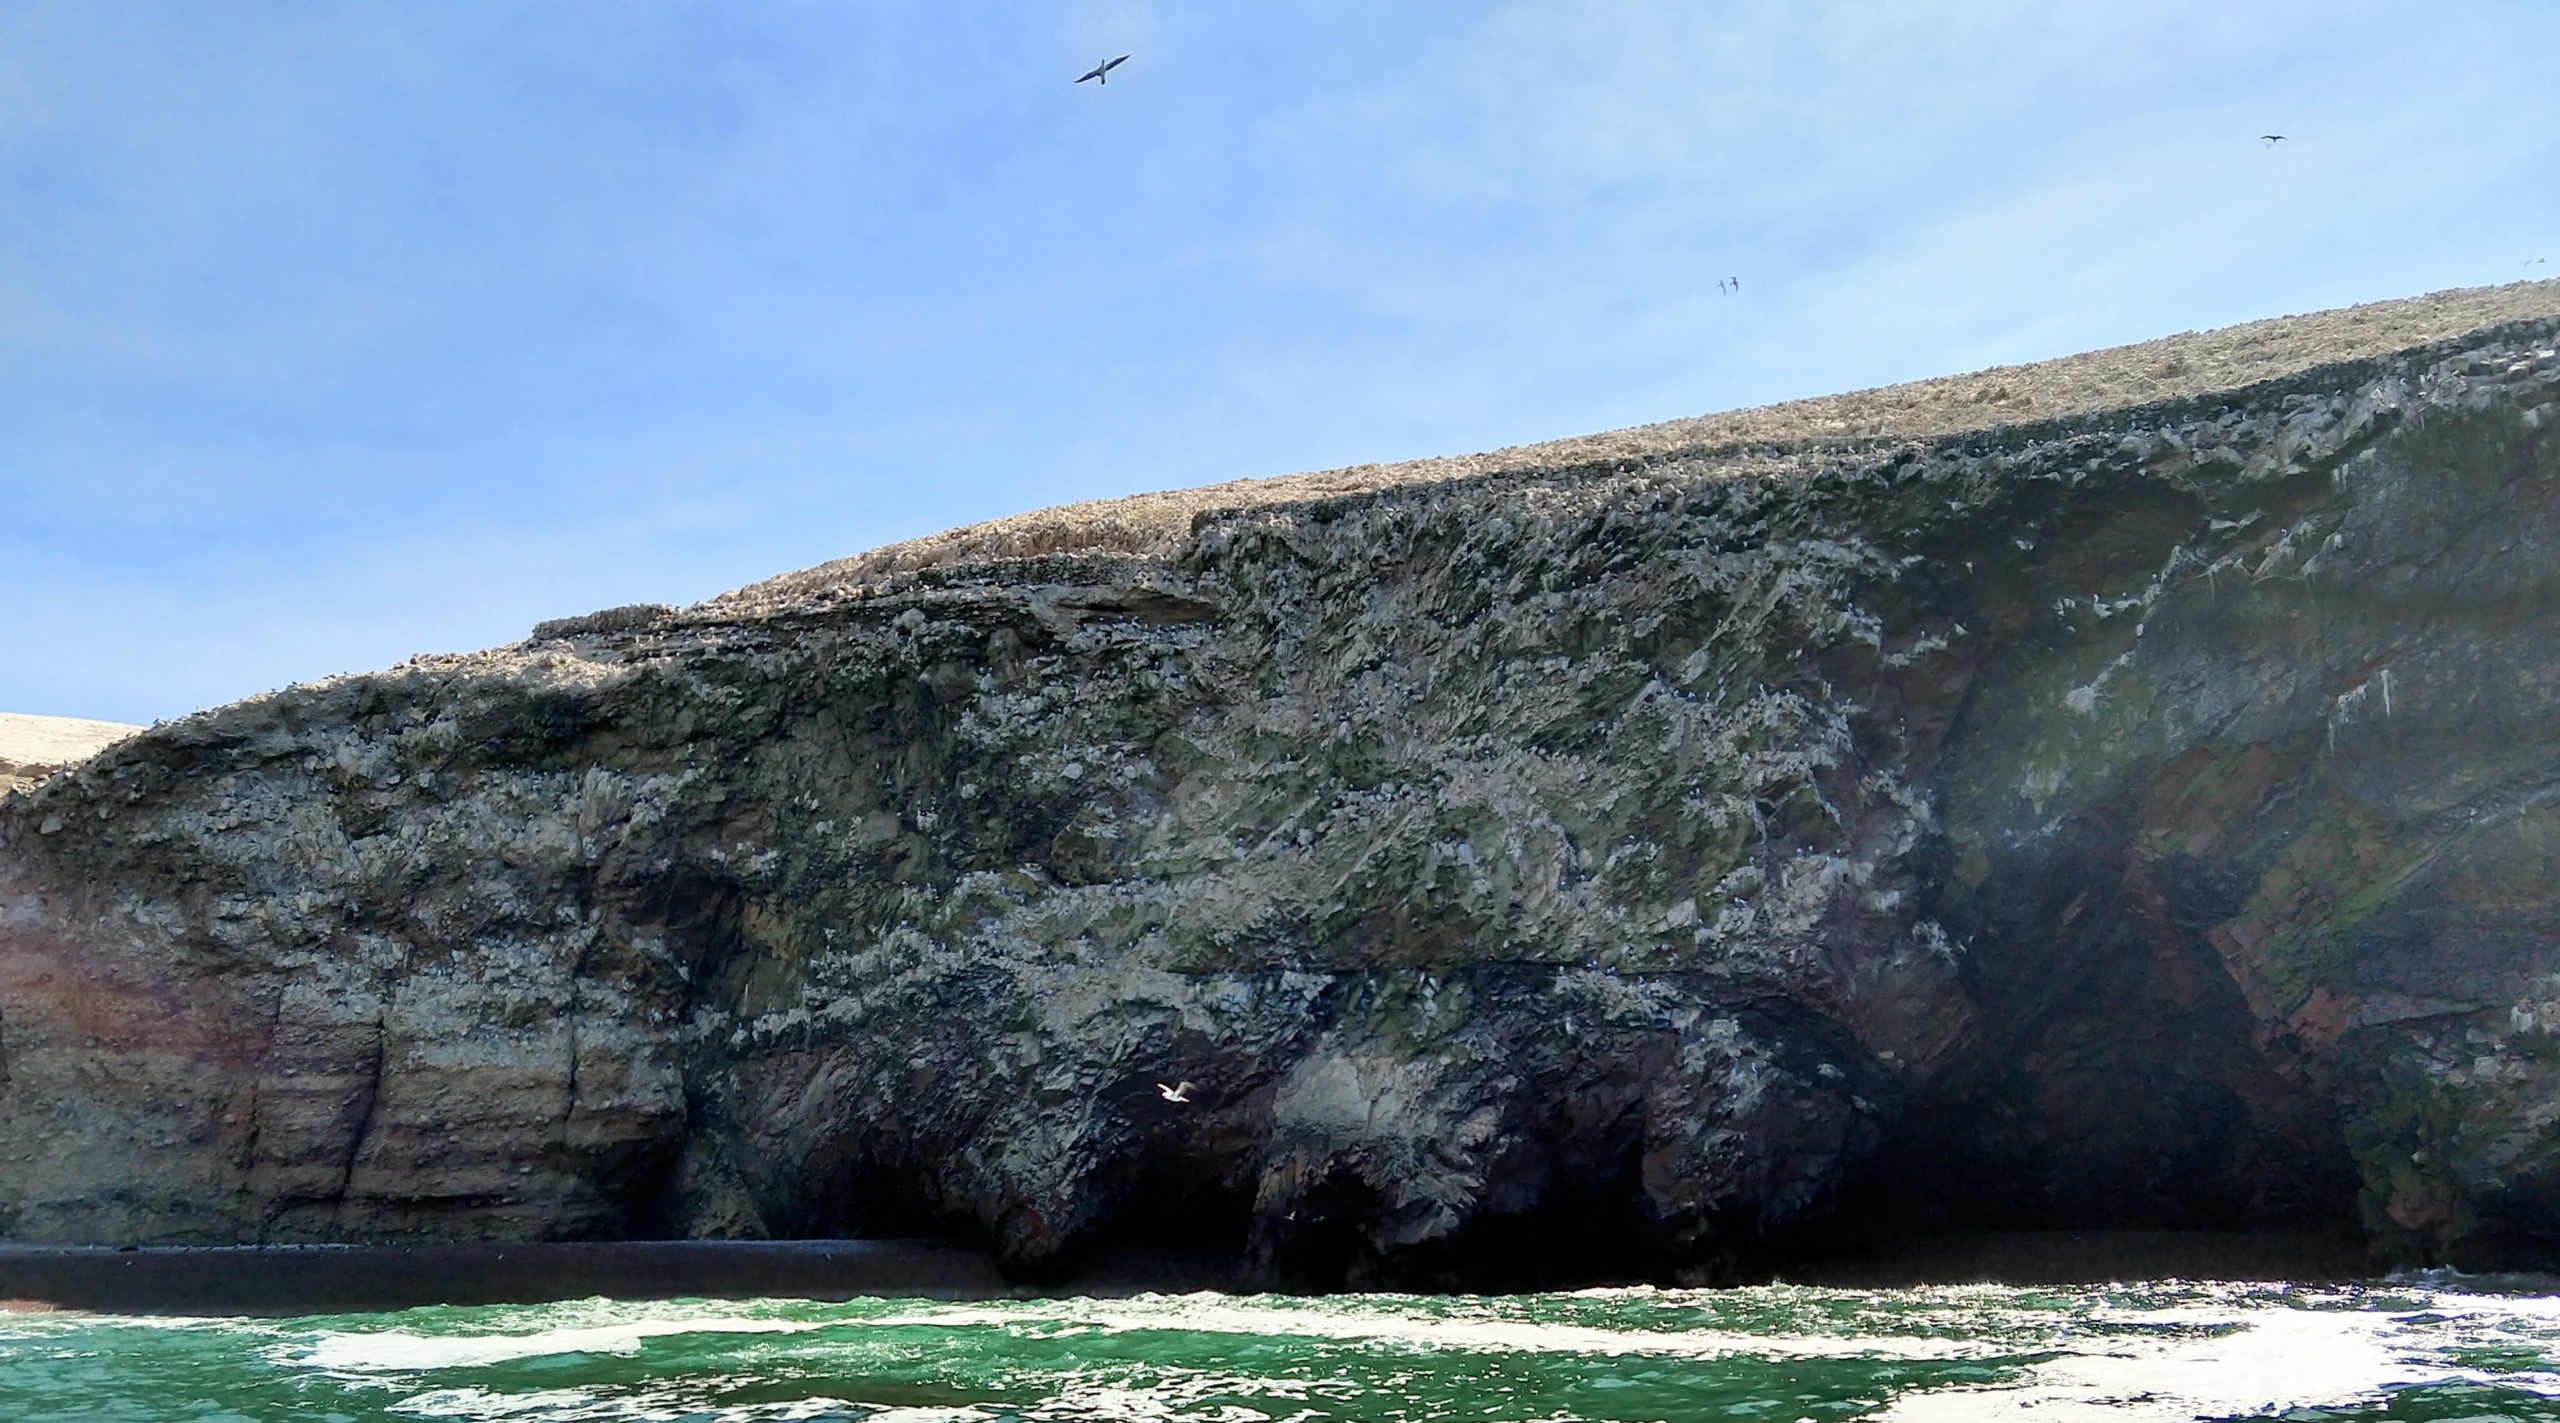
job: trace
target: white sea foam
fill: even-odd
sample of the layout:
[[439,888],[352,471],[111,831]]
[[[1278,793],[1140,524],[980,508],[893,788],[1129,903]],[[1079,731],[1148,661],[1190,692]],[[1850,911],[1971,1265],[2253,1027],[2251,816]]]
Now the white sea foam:
[[1894,1335],[1778,1335],[1737,1331],[1628,1329],[1505,1318],[1483,1313],[1268,1304],[1207,1293],[1106,1301],[1080,1300],[1007,1305],[931,1307],[864,1321],[875,1326],[1082,1329],[1104,1334],[1161,1331],[1356,1341],[1476,1352],[1601,1355],[1654,1354],[1702,1358],[1742,1355],[1761,1357],[1880,1357],[1936,1361],[1992,1357],[2015,1350],[1989,1341]]
[[334,1331],[274,1349],[276,1361],[340,1374],[407,1373],[474,1367],[551,1355],[637,1353],[650,1338],[713,1333],[773,1334],[894,1328],[1035,1330],[1043,1333],[1164,1331],[1327,1340],[1491,1353],[1799,1357],[1867,1356],[1925,1360],[1991,1357],[2014,1350],[1989,1341],[1880,1334],[1871,1336],[1789,1335],[1720,1330],[1651,1330],[1542,1322],[1471,1310],[1442,1311],[1369,1302],[1281,1303],[1203,1293],[1115,1300],[1078,1299],[913,1307],[878,1315],[812,1320],[768,1317],[721,1306],[671,1306],[592,1322],[576,1317],[547,1328],[492,1333],[428,1334],[399,1329]]
[[[2077,1340],[2066,1354],[2028,1365],[2012,1382],[1909,1393],[1874,1416],[1879,1423],[2079,1423],[2083,1420],[2176,1420],[2358,1405],[2378,1400],[2394,1389],[2419,1385],[2486,1381],[2491,1377],[2449,1361],[2445,1352],[2467,1325],[2524,1323],[2545,1331],[2554,1317],[2553,1301],[2438,1301],[2424,1314],[2341,1309],[2201,1308],[2122,1312],[2116,1323],[2159,1330]],[[2560,1376],[2545,1371],[2496,1374],[2505,1386],[2542,1392],[2560,1385]]]
[[668,1392],[644,1390],[628,1396],[607,1398],[574,1389],[505,1394],[478,1386],[436,1390],[400,1400],[391,1411],[406,1416],[488,1423],[520,1418],[531,1423],[806,1423],[810,1420],[841,1420],[858,1410],[864,1423],[973,1423],[988,1416],[980,1409],[897,1408],[861,1411],[861,1406],[840,1398],[818,1397],[775,1403],[729,1406],[707,1405],[694,1398]]
[[823,1323],[767,1318],[688,1314],[519,1333],[433,1335],[397,1330],[329,1332],[305,1343],[278,1347],[278,1361],[338,1374],[407,1373],[483,1366],[531,1358],[578,1353],[627,1355],[639,1352],[649,1339],[676,1335],[801,1333],[827,1326]]
[[557,1419],[589,1408],[596,1401],[591,1394],[574,1390],[546,1390],[506,1395],[479,1387],[432,1391],[402,1400],[397,1411],[429,1419],[462,1419],[480,1423],[509,1418]]
[[[2022,1292],[1995,1287],[1864,1293],[1785,1289],[1728,1292],[1636,1291],[1576,1294],[1569,1319],[1536,1302],[1369,1296],[1306,1300],[1208,1295],[948,1304],[864,1302],[838,1307],[785,1304],[577,1304],[495,1315],[485,1330],[446,1333],[436,1325],[331,1331],[280,1342],[265,1351],[272,1363],[398,1390],[438,1382],[438,1373],[551,1355],[636,1355],[653,1339],[685,1335],[827,1335],[791,1349],[803,1366],[864,1368],[838,1349],[936,1352],[931,1335],[999,1331],[1030,1342],[1162,1332],[1289,1339],[1415,1354],[1987,1362],[1992,1372],[1965,1383],[1915,1384],[1874,1404],[1879,1423],[2081,1423],[2099,1419],[2147,1422],[2359,1405],[2412,1385],[2479,1382],[2560,1395],[2560,1369],[2537,1362],[2546,1348],[2560,1355],[2560,1300],[2460,1294],[2420,1288],[2382,1295],[2233,1286],[2170,1285],[2117,1291]],[[880,1423],[982,1423],[996,1415],[1141,1423],[1224,1420],[1242,1398],[1290,1413],[1330,1394],[1326,1376],[1254,1377],[1209,1366],[1227,1346],[1177,1347],[1137,1370],[1097,1349],[1093,1363],[1013,1374],[1006,1406],[907,1403],[863,1415]],[[827,1398],[733,1404],[721,1379],[695,1373],[615,1384],[591,1395],[556,1382],[519,1393],[460,1378],[402,1399],[395,1411],[415,1417],[529,1420],[717,1420],[721,1423],[786,1423],[864,1404]],[[2487,1348],[2532,1367],[2495,1372],[2474,1365]]]

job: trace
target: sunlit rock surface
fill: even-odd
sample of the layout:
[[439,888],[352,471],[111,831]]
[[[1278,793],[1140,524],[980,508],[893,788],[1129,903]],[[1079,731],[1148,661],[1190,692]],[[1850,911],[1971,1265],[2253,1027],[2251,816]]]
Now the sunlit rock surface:
[[65,717],[0,713],[0,794],[19,789],[89,757],[143,728],[127,724]]
[[796,574],[688,609],[628,608],[544,625],[528,643],[290,689],[151,729],[0,802],[0,1228],[25,1240],[147,1242],[984,1232],[1016,1267],[1058,1269],[1098,1242],[1236,1248],[1281,1278],[1440,1281],[1609,1273],[1716,1278],[1856,1230],[1918,1226],[2305,1226],[2361,1232],[2384,1258],[2544,1264],[2560,1255],[2560,352],[2560,283],[2300,317],[2050,363],[1478,457],[1244,484],[1024,516]]

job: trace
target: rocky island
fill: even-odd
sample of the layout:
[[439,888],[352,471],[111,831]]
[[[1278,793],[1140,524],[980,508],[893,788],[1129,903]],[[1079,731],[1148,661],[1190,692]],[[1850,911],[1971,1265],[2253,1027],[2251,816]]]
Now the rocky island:
[[2290,318],[2051,362],[1464,458],[1251,482],[1053,510],[876,551],[683,608],[631,607],[543,624],[522,644],[295,687],[154,727],[0,791],[0,1236],[23,1242],[178,1244],[975,1235],[1032,1277],[1125,1244],[1239,1252],[1265,1278],[1319,1283],[1738,1277],[1849,1234],[2003,1226],[2300,1229],[2354,1237],[2380,1261],[2549,1266],[2560,1252],[2560,284],[2543,282]]

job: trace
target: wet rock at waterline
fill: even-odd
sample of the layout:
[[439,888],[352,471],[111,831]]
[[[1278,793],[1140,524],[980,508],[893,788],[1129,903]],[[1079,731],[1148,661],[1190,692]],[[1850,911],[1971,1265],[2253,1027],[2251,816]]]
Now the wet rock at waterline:
[[151,729],[0,801],[0,1229],[22,1240],[160,1243],[983,1232],[1016,1268],[1061,1269],[1098,1243],[1238,1248],[1278,1277],[1429,1282],[1599,1274],[1716,1277],[1873,1227],[2277,1225],[2361,1231],[2385,1258],[2546,1264],[2560,1233],[2560,435],[2560,286],[2541,283],[2298,318],[2055,362],[1479,457],[1219,487],[1025,516],[811,570],[686,609],[635,607],[547,624],[525,644],[297,687]]

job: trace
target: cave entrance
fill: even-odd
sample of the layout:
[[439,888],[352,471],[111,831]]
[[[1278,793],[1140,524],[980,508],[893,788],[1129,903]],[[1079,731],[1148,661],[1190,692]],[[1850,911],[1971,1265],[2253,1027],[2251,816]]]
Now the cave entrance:
[[1641,1144],[1631,1139],[1617,1155],[1554,1172],[1535,1200],[1516,1212],[1479,1212],[1457,1238],[1432,1255],[1448,1285],[1476,1291],[1529,1292],[1628,1284],[1674,1284],[1673,1260],[1641,1189]]
[[1078,1245],[1065,1273],[1082,1283],[1108,1285],[1123,1277],[1157,1290],[1231,1285],[1241,1277],[1252,1220],[1251,1189],[1202,1170],[1196,1162],[1151,1153],[1104,1225]]
[[2279,1045],[2270,1046],[2211,944],[2151,887],[2129,883],[2121,857],[2090,853],[2079,862],[2044,866],[1974,900],[1965,983],[1976,1021],[1959,1058],[1915,1089],[1893,1134],[1838,1200],[1842,1233],[2112,1230],[2360,1235],[2357,1175],[2342,1134],[2333,1093]]

